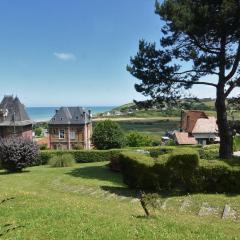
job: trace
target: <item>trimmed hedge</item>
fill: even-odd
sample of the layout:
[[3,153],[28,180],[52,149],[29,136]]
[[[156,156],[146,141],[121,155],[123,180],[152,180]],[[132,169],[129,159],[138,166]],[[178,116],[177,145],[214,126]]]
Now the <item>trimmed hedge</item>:
[[151,152],[155,151],[159,153],[158,155],[162,154],[166,152],[172,152],[177,147],[137,147],[133,148],[116,149],[106,150],[41,150],[40,154],[41,164],[47,164],[50,158],[54,156],[58,156],[66,153],[71,154],[74,156],[76,162],[81,163],[91,162],[112,161],[118,161],[118,158],[121,152],[125,152],[131,150],[141,149],[144,150]]
[[93,162],[110,161],[111,158],[116,155],[119,155],[121,151],[119,150],[45,150],[40,152],[41,164],[47,164],[49,160],[50,159],[55,156],[60,156],[67,153],[73,155],[74,158],[76,162],[80,163]]
[[231,166],[230,163],[218,160],[206,161],[208,160],[199,160],[198,152],[192,149],[180,149],[172,152],[172,153],[159,156],[157,159],[139,153],[129,152],[120,153],[120,160],[123,177],[124,182],[131,188],[138,188],[148,190],[166,190],[177,189],[189,192],[230,193],[240,193],[240,163],[236,166]]

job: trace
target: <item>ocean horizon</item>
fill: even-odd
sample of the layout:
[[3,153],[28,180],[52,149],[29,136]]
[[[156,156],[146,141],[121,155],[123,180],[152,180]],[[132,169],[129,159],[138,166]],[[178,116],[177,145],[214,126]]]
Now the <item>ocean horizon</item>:
[[[26,110],[29,116],[33,121],[38,122],[44,121],[48,121],[52,118],[55,113],[55,110],[59,108],[60,107],[26,107]],[[87,111],[88,109],[92,111],[92,114],[94,114],[111,111],[112,109],[116,107],[117,106],[94,106],[90,107],[84,107]]]

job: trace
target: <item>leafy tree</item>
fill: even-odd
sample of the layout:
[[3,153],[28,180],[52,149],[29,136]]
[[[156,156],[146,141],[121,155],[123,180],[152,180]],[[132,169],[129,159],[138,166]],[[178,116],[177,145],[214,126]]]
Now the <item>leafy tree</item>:
[[148,138],[150,137],[144,134],[142,134],[136,131],[133,131],[129,132],[126,136],[126,145],[130,147],[135,147],[148,146],[152,146],[153,142],[152,139]]
[[92,139],[93,145],[98,149],[102,149],[121,148],[125,143],[125,141],[123,132],[119,125],[115,121],[106,120],[97,123],[93,130]]
[[10,172],[18,172],[22,170],[22,169],[33,165],[37,163],[39,155],[39,150],[38,146],[34,143],[32,141],[21,138],[17,138],[11,137],[13,138],[1,139],[0,142],[0,152],[1,166],[2,168],[7,170]]
[[226,99],[233,90],[240,87],[240,69],[239,65],[240,59],[240,2],[237,0],[196,0],[192,1],[188,0],[164,0],[162,3],[156,2],[155,11],[165,23],[161,29],[162,35],[160,42],[160,49],[157,48],[155,43],[149,43],[143,40],[139,42],[139,51],[135,57],[131,58],[131,64],[126,68],[134,77],[138,78],[141,82],[135,85],[137,91],[152,98],[148,102],[149,105],[155,102],[166,100],[169,101],[181,98],[183,96],[184,90],[189,89],[194,85],[205,85],[216,89],[216,100],[215,105],[219,130],[220,140],[220,148],[219,153],[221,158],[230,158],[232,154],[232,134],[227,120]]
[[37,127],[34,131],[35,131],[35,135],[37,136],[41,136],[42,134],[42,128],[41,127]]

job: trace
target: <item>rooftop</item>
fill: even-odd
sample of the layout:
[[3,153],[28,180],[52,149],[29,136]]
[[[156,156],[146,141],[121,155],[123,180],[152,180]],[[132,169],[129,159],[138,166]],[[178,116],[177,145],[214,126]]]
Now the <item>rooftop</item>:
[[18,97],[14,97],[11,95],[7,95],[6,97],[5,95],[0,105],[0,126],[8,126],[12,125],[19,126],[23,126],[28,125],[33,123],[33,121],[31,121],[25,109],[25,107],[20,101]]
[[65,124],[78,124],[83,125],[91,122],[91,115],[90,111],[86,111],[84,108],[80,107],[61,107],[60,109],[56,110],[56,112],[55,114],[49,122],[49,124],[58,124],[56,125]]
[[188,133],[186,132],[179,132],[177,131],[173,134],[175,134],[176,140],[179,145],[196,145],[197,143],[196,139],[193,137],[189,137]]

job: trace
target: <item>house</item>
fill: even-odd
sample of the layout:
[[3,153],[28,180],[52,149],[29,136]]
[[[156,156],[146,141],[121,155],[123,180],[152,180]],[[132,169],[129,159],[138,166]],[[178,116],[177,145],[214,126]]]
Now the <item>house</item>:
[[73,149],[76,147],[81,147],[85,149],[91,149],[92,120],[91,111],[86,112],[84,108],[78,107],[62,107],[56,111],[56,113],[48,123],[49,143],[51,149]]
[[24,106],[20,101],[18,97],[14,97],[12,95],[8,96],[5,96],[0,104],[0,137],[3,138],[14,136],[21,137],[32,140],[32,131],[33,121],[31,121],[26,111]]
[[188,136],[190,135],[186,132],[182,132],[176,131],[173,136],[175,142],[179,145],[196,145],[198,143],[197,141],[194,137]]
[[180,132],[176,131],[174,134],[174,138],[177,144],[185,145],[190,144],[200,144],[204,145],[208,144],[213,143],[218,136],[218,130],[217,121],[215,117],[208,117],[205,112],[201,111],[193,110],[194,111],[190,111],[186,112],[182,118],[180,127],[181,131]]

